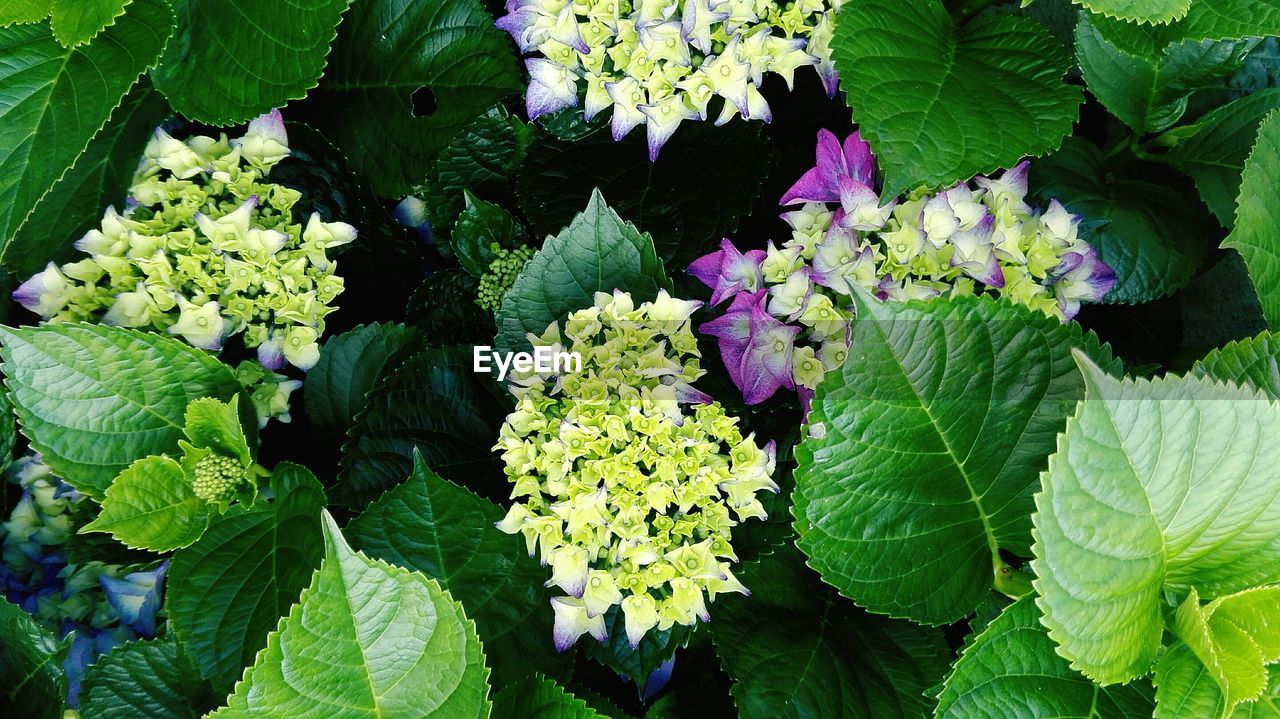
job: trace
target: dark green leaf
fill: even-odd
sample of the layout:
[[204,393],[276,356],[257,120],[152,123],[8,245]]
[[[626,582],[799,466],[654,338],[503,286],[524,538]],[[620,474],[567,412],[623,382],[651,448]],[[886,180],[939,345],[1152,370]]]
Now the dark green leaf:
[[125,12],[126,6],[133,0],[52,0],[50,7],[50,23],[55,36],[62,45],[69,47],[88,42],[104,29],[113,24],[119,16]]
[[530,676],[518,682],[508,684],[495,694],[493,719],[608,719],[603,715],[598,713],[585,702],[570,693],[553,681],[541,676]]
[[1213,351],[1193,366],[1191,373],[1198,376],[1205,376],[1238,384],[1249,384],[1280,401],[1280,335],[1264,332],[1258,336],[1229,344]]
[[22,716],[34,719],[59,719],[67,689],[63,665],[71,640],[58,641],[52,633],[37,624],[33,618],[19,607],[0,597],[0,710],[7,716]]
[[625,629],[625,617],[618,606],[609,609],[605,615],[605,625],[608,635],[605,642],[598,643],[588,638],[581,642],[587,656],[631,680],[642,694],[652,673],[674,656],[677,650],[687,645],[693,633],[692,627],[676,624],[666,630],[651,629],[641,640],[636,649],[631,647]]
[[389,360],[419,340],[419,333],[403,325],[387,323],[360,326],[326,340],[322,347],[319,361],[306,375],[304,390],[308,418],[318,429],[334,435],[343,435],[365,404],[367,395],[382,376]]
[[166,638],[150,641],[133,641],[116,648],[88,667],[82,687],[80,712],[83,719],[199,719],[208,711],[219,706],[222,698],[200,675],[187,656],[182,653],[173,635],[169,634]]
[[477,198],[469,191],[464,191],[465,206],[451,233],[448,245],[464,270],[476,277],[482,277],[497,256],[493,246],[503,249],[512,249],[524,243],[524,228],[511,214],[498,205]]
[[1243,257],[1266,319],[1272,330],[1280,329],[1280,201],[1275,193],[1280,180],[1280,110],[1273,110],[1260,125],[1256,143],[1245,164],[1237,204],[1235,225],[1230,235],[1223,242],[1223,246],[1238,250]]

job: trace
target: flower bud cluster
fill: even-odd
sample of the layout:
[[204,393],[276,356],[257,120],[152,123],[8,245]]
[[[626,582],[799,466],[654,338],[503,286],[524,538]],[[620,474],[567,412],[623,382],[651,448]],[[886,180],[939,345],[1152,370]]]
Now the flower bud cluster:
[[307,371],[317,360],[325,316],[335,309],[331,304],[344,288],[327,250],[354,241],[356,229],[342,222],[327,223],[313,213],[304,225],[294,222],[300,192],[265,180],[270,170],[290,153],[284,125],[277,111],[251,122],[245,136],[235,139],[196,136],[181,142],[159,128],[147,147],[123,214],[109,206],[99,228],[88,231],[74,246],[89,257],[60,267],[53,263],[23,283],[13,295],[18,302],[52,322],[89,321],[170,333],[201,349],[218,350],[230,336],[242,334],[245,346],[255,349],[264,369],[280,370],[288,363]]
[[503,298],[527,263],[531,260],[535,253],[535,248],[525,245],[514,249],[506,249],[495,246],[494,250],[495,258],[490,264],[487,272],[480,278],[478,294],[476,301],[481,308],[495,313],[499,308]]
[[72,644],[64,664],[68,682],[68,703],[75,708],[83,670],[99,655],[124,642],[142,637],[149,638],[156,636],[161,587],[168,562],[148,571],[142,566],[126,566],[95,561],[70,563],[65,546],[90,515],[84,497],[52,473],[36,454],[18,459],[8,470],[8,481],[17,485],[23,493],[6,521],[0,523],[0,592],[4,599],[22,608],[60,637],[72,636]]
[[582,371],[557,374],[515,373],[512,385],[518,404],[503,424],[498,444],[516,501],[498,527],[508,533],[522,533],[531,556],[537,553],[552,572],[548,584],[566,593],[553,599],[555,646],[563,652],[585,632],[602,641],[606,638],[605,612],[619,606],[633,648],[648,631],[709,620],[706,602],[725,592],[748,593],[729,568],[737,559],[731,544],[731,529],[743,520],[766,517],[757,493],[779,491],[771,477],[776,461],[773,441],[762,447],[738,429],[738,420],[691,384],[703,375],[689,317],[702,303],[673,299],[663,290],[654,301],[636,306],[628,293],[596,293],[594,306],[572,313],[564,324],[552,324],[542,336],[529,336],[534,346],[579,353]]
[[693,261],[688,270],[712,289],[712,305],[731,300],[725,314],[699,328],[702,333],[718,337],[727,370],[749,405],[764,401],[780,388],[797,390],[805,406],[825,372],[841,367],[847,355],[855,292],[862,291],[880,300],[904,300],[983,293],[999,296],[1066,321],[1074,317],[1083,302],[1099,302],[1115,284],[1115,274],[1079,234],[1080,219],[1053,199],[1043,211],[1026,203],[1028,165],[1025,161],[996,178],[979,177],[939,192],[916,191],[901,198],[883,199],[875,190],[875,158],[856,132],[842,143],[826,130],[819,133],[818,162],[783,197],[780,204],[799,206],[782,215],[792,234],[780,247],[770,242],[766,250],[738,251],[727,238],[719,250]]
[[836,13],[845,0],[793,0],[784,4],[765,0],[508,0],[509,14],[498,20],[498,26],[510,33],[523,53],[535,55],[525,61],[530,77],[527,100],[529,118],[578,104],[580,89],[585,95],[584,109],[587,120],[611,107],[613,137],[619,140],[640,124],[647,127],[651,160],[684,120],[708,120],[712,98],[724,100],[716,124],[723,124],[734,116],[771,121],[771,110],[759,90],[765,73],[777,73],[791,85],[797,68],[815,65],[830,95],[836,92],[837,80],[830,49]]

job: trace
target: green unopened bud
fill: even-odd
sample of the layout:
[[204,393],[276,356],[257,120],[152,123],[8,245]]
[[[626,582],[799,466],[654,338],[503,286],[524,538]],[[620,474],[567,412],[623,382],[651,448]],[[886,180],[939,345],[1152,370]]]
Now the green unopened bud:
[[243,467],[239,461],[232,457],[215,453],[210,453],[198,460],[194,469],[193,491],[199,498],[211,504],[230,501],[234,496],[243,479]]

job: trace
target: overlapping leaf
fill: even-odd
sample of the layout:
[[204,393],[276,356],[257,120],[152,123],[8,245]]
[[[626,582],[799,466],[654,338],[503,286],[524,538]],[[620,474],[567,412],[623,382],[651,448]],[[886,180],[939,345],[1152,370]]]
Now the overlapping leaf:
[[1222,246],[1237,249],[1244,259],[1262,307],[1263,314],[1272,329],[1280,329],[1280,200],[1276,195],[1275,189],[1280,180],[1280,111],[1273,111],[1260,124],[1256,143],[1245,164],[1237,204],[1235,226]]
[[100,515],[79,531],[86,532],[107,532],[130,548],[166,552],[190,545],[198,539],[207,527],[213,512],[211,506],[195,494],[191,483],[178,462],[165,456],[150,456],[135,462],[125,469],[106,489]]
[[957,28],[940,0],[865,0],[843,8],[832,45],[834,59],[860,131],[875,151],[885,176],[885,192],[889,197],[920,184],[939,186],[1014,165],[1021,157],[1051,152],[1072,129],[1082,97],[1079,89],[1063,82],[1071,58],[1042,25],[1027,18],[998,14],[981,15]]
[[1072,0],[1090,11],[1123,20],[1148,23],[1164,23],[1184,17],[1190,8],[1193,0]]
[[1191,374],[1238,384],[1248,384],[1262,391],[1276,400],[1280,400],[1280,336],[1267,332],[1255,337],[1231,343],[1211,352],[1192,367]]
[[59,324],[15,329],[0,327],[0,357],[22,430],[56,474],[83,492],[99,498],[118,473],[141,457],[176,451],[178,439],[182,437],[185,411],[189,401],[204,396],[227,400],[241,390],[231,371],[209,354],[167,337],[120,328],[82,324]]
[[273,634],[224,707],[209,715],[213,719],[240,719],[287,716],[296,719],[330,719],[336,716],[387,719],[416,719],[427,716],[443,719],[483,719],[490,714],[486,668],[479,638],[461,606],[431,578],[378,561],[352,550],[328,513],[323,514],[325,558],[299,601]]
[[1280,88],[1271,88],[1254,93],[1211,111],[1195,125],[1195,133],[1175,146],[1169,153],[1171,163],[1194,179],[1201,197],[1225,228],[1233,224],[1243,168],[1258,136],[1258,129],[1264,117],[1271,111],[1280,107]]
[[796,488],[793,497],[799,546],[826,582],[871,611],[933,624],[954,622],[969,614],[992,589],[1002,550],[1029,557],[1031,498],[1057,435],[1085,386],[1069,352],[1076,346],[1114,370],[1118,365],[1092,335],[1024,307],[986,298],[962,298],[909,304],[860,301],[849,360],[819,386],[809,419],[810,435],[797,448]]
[[133,641],[116,648],[92,664],[86,672],[81,695],[80,715],[93,719],[199,719],[222,700],[204,680],[170,633],[166,638],[150,641]]

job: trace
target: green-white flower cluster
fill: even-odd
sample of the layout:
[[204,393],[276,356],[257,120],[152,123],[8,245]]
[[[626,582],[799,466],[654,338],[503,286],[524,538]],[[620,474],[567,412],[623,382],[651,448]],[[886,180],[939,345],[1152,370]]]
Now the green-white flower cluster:
[[327,223],[314,213],[302,224],[294,218],[300,192],[266,180],[272,167],[289,155],[287,135],[278,111],[253,121],[242,138],[196,136],[181,142],[158,128],[132,184],[127,212],[107,208],[100,228],[91,230],[74,245],[89,257],[60,267],[53,263],[23,284],[14,295],[18,301],[50,322],[90,321],[173,333],[199,349],[218,350],[230,336],[239,335],[267,370],[280,370],[287,362],[306,371],[317,361],[325,316],[335,309],[331,304],[343,290],[343,281],[325,251],[354,240],[356,229],[342,222]]
[[535,248],[523,245],[513,249],[501,248],[495,245],[493,249],[495,257],[490,264],[487,271],[480,279],[476,302],[483,309],[490,312],[495,312],[499,309],[502,299],[512,286],[522,270],[535,254]]
[[517,406],[507,418],[495,449],[501,450],[516,502],[498,526],[507,533],[523,533],[531,556],[538,552],[553,574],[547,584],[567,593],[553,599],[556,648],[564,651],[585,632],[602,641],[606,636],[605,612],[620,605],[630,643],[635,646],[648,631],[709,620],[706,602],[722,592],[747,592],[729,568],[737,559],[730,542],[732,528],[745,519],[766,517],[757,492],[779,490],[771,477],[775,463],[773,442],[759,447],[751,435],[742,437],[736,418],[691,385],[703,374],[689,318],[701,303],[673,299],[663,290],[654,301],[636,306],[628,293],[596,294],[594,306],[572,313],[562,327],[553,323],[541,337],[529,336],[536,348],[579,354],[581,370],[552,374],[533,371],[512,374]]
[[816,66],[830,94],[835,94],[837,80],[830,51],[836,13],[844,0],[793,0],[784,4],[765,0],[510,0],[508,12],[497,24],[512,35],[522,52],[537,55],[526,60],[530,78],[526,104],[531,118],[579,103],[579,89],[585,88],[585,114],[588,120],[606,109],[613,109],[612,128],[617,140],[639,125],[647,125],[651,159],[684,120],[707,120],[711,100],[717,96],[725,101],[716,124],[724,124],[736,114],[748,119],[771,120],[771,111],[759,90],[765,73],[778,73],[791,85],[797,67]]

